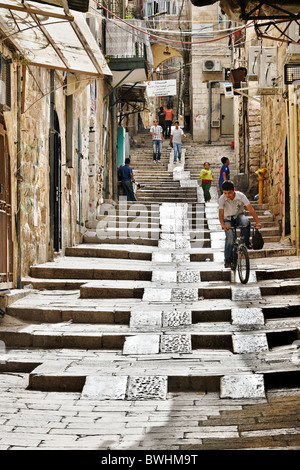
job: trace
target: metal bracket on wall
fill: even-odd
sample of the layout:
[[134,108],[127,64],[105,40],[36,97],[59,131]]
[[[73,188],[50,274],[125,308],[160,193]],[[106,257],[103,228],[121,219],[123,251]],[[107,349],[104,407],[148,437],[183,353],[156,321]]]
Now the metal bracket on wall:
[[112,86],[112,89],[104,96],[103,101],[105,101],[114,91],[115,90],[122,84],[120,83],[123,83],[126,78],[132,73],[134,69],[131,69],[113,88]]

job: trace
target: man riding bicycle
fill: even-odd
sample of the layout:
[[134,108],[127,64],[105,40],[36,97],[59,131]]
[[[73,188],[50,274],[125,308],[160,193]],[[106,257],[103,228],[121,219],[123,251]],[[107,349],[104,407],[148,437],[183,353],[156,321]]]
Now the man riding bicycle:
[[262,226],[254,209],[245,195],[241,192],[235,190],[234,185],[232,181],[224,181],[221,188],[222,188],[223,193],[219,200],[219,220],[223,230],[225,230],[226,238],[224,252],[224,264],[225,268],[231,268],[232,253],[234,241],[234,234],[230,227],[238,226],[242,226],[241,234],[244,238],[247,248],[251,249],[252,247],[250,243],[250,229],[251,225],[249,219],[245,216],[244,211],[245,207],[253,217],[256,223],[257,228],[261,228]]

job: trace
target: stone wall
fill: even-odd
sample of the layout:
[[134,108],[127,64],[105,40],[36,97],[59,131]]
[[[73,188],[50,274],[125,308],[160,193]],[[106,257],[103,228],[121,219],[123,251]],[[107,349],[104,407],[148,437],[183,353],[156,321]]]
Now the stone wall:
[[[50,203],[49,199],[50,189],[49,143],[50,127],[50,70],[46,68],[30,66],[26,67],[26,78],[23,72],[23,83],[25,83],[24,110],[21,116],[21,148],[20,152],[21,164],[19,169],[21,176],[21,208],[22,272],[23,276],[28,274],[30,266],[51,260],[53,256],[50,228]],[[102,79],[98,79],[98,105],[95,109],[96,114],[92,126],[94,133],[93,146],[90,131],[92,114],[90,84],[93,80],[87,81],[86,77],[76,77],[78,83],[75,88],[73,106],[73,165],[67,165],[66,156],[66,97],[63,85],[63,73],[55,72],[54,92],[55,110],[58,116],[61,144],[61,183],[62,255],[67,246],[80,242],[86,221],[94,215],[96,206],[101,202],[101,187],[99,183],[102,160],[102,138],[103,92],[107,90]],[[11,74],[12,100],[11,110],[4,113],[5,123],[8,136],[11,169],[13,228],[14,259],[15,273],[18,262],[17,255],[17,241],[15,216],[17,209],[17,113],[18,106],[17,95],[17,64],[13,61]],[[80,124],[81,154],[80,187],[78,183],[77,154],[79,150],[77,130],[78,121]],[[78,221],[78,208],[79,200],[81,205],[81,219]],[[7,49],[6,56],[11,53]]]
[[278,221],[283,219],[284,215],[284,198],[285,160],[286,130],[286,115],[285,102],[281,97],[275,96],[262,96],[262,147],[261,166],[266,168],[266,178],[264,184],[264,199],[269,203],[269,209]]

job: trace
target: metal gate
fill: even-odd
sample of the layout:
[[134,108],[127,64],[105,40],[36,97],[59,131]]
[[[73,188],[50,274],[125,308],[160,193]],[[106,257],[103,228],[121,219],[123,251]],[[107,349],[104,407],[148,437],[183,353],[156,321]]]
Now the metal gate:
[[11,196],[10,167],[10,163],[7,138],[6,132],[3,125],[0,122],[0,289],[12,287],[13,277],[13,257],[12,234]]

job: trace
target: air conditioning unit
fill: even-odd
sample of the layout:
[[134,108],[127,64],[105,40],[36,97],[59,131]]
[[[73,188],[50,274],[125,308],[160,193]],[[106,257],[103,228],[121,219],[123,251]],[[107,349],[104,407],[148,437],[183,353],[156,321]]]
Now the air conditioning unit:
[[257,80],[258,70],[258,65],[259,55],[261,50],[261,46],[250,46],[249,49],[248,61],[248,65],[247,76],[248,80]]
[[203,63],[203,72],[221,72],[222,70],[222,68],[221,61],[217,59],[205,59]]
[[276,79],[278,78],[277,63],[277,47],[266,47],[262,48],[262,52],[259,56],[259,64],[258,71],[259,83],[259,87],[260,91],[267,90],[266,92],[274,91],[278,89],[277,86]]
[[[288,37],[292,39],[293,42],[290,43],[287,48],[286,55],[284,62],[287,63],[295,63],[300,61],[300,23],[296,21],[293,21],[290,25],[287,32]],[[299,44],[294,44],[297,43]]]

